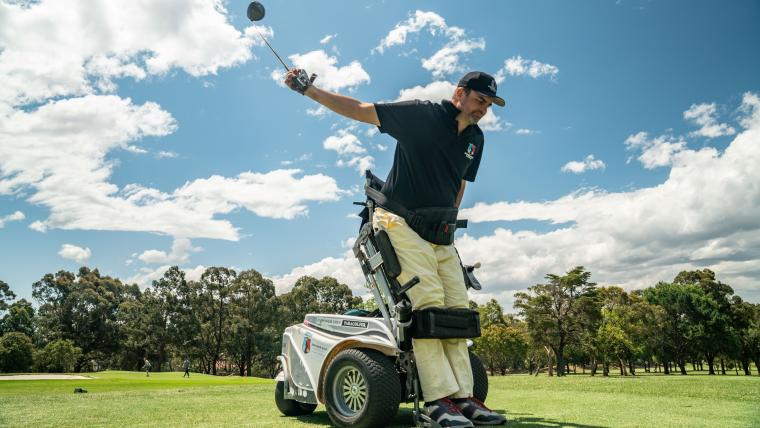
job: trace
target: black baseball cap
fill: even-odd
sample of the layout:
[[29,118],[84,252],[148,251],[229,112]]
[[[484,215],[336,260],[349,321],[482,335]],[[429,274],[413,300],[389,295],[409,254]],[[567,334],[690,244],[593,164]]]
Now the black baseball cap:
[[496,95],[497,89],[497,85],[495,79],[490,75],[484,72],[476,71],[472,71],[464,75],[460,80],[458,84],[458,87],[470,88],[480,93],[493,99],[493,102],[497,105],[502,107],[505,105],[505,101]]

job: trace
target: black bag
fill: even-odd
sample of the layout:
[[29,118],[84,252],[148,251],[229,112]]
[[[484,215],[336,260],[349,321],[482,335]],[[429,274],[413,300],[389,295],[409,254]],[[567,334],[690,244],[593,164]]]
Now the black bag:
[[422,238],[431,243],[441,245],[451,245],[454,241],[454,235],[458,225],[457,220],[458,209],[450,207],[424,207],[407,211],[409,212],[405,219],[410,227]]
[[475,338],[481,336],[479,312],[468,309],[456,309],[428,308],[413,311],[412,318],[411,337],[420,339],[427,338],[437,338],[441,339],[452,338]]

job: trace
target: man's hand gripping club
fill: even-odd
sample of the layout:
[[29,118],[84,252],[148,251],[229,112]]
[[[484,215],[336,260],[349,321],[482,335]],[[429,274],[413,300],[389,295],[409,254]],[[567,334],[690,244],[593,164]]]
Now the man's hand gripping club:
[[316,74],[313,74],[309,77],[306,71],[302,69],[293,68],[289,70],[286,77],[285,84],[291,89],[301,94],[301,95],[305,95],[306,90],[311,87],[313,83],[317,76]]

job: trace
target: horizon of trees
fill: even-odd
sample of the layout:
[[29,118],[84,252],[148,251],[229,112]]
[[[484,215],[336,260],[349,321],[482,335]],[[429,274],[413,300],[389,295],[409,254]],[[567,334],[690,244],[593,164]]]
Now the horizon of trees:
[[[6,282],[0,281],[0,372],[76,372],[108,369],[140,370],[143,358],[148,358],[156,371],[178,369],[185,358],[190,358],[196,370],[210,374],[233,373],[243,376],[273,377],[277,373],[282,333],[287,326],[301,322],[306,313],[342,313],[353,308],[374,309],[376,303],[353,296],[349,287],[328,276],[319,279],[308,276],[300,277],[289,292],[276,295],[273,283],[253,269],[240,272],[224,267],[209,267],[197,282],[187,280],[183,271],[174,265],[144,290],[83,266],[76,274],[64,270],[47,274],[33,284],[32,295],[37,307],[25,299],[17,299]],[[515,295],[516,314],[507,314],[495,299],[481,305],[471,301],[470,306],[481,314],[482,336],[474,341],[476,350],[491,374],[525,372],[563,376],[580,368],[594,376],[600,367],[605,377],[615,365],[622,375],[635,375],[637,368],[650,372],[687,374],[687,363],[692,369],[725,374],[727,369],[750,375],[753,362],[760,376],[760,304],[745,303],[728,285],[718,281],[711,270],[681,271],[671,283],[661,282],[647,289],[628,292],[617,286],[600,287],[590,281],[592,274],[579,265],[562,275],[548,274],[545,281]]]
[[735,295],[732,287],[717,280],[714,272],[708,269],[680,272],[671,283],[661,282],[642,290],[628,292],[617,286],[599,287],[589,280],[592,274],[579,265],[563,275],[548,274],[546,283],[533,285],[525,292],[516,293],[514,306],[518,311],[518,316],[504,314],[497,301],[492,300],[483,306],[471,305],[481,313],[483,336],[475,340],[482,359],[490,370],[502,372],[526,370],[537,374],[543,367],[551,375],[563,376],[569,372],[571,363],[575,372],[580,365],[583,374],[588,366],[591,375],[595,375],[600,365],[604,376],[609,375],[611,366],[617,366],[621,375],[635,375],[637,368],[643,367],[645,372],[654,372],[687,374],[687,363],[696,371],[706,367],[709,374],[725,374],[728,368],[751,376],[752,362],[760,376],[760,304],[752,304]]

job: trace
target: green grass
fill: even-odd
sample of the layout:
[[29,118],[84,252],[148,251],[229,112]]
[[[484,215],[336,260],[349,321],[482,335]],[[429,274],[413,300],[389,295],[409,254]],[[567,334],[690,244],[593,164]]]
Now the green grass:
[[[91,426],[329,426],[329,420],[322,405],[311,417],[291,418],[281,416],[274,405],[272,380],[254,378],[218,377],[195,374],[184,380],[181,372],[152,374],[148,379],[143,373],[125,372],[100,372],[90,380],[0,381],[0,426],[68,427]],[[641,375],[634,377],[612,376],[608,378],[573,375],[562,378],[520,375],[490,377],[489,407],[508,413],[511,427],[760,427],[760,377],[691,375],[685,376]],[[396,426],[411,426],[411,407],[404,405],[395,420]],[[87,388],[88,394],[73,394],[74,387]]]

